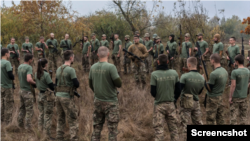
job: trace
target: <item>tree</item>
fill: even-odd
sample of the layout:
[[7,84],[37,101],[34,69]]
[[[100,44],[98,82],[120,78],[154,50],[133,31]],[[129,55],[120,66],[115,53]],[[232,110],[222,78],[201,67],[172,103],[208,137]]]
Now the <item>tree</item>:
[[247,24],[247,26],[244,31],[242,30],[241,29],[241,33],[250,34],[250,17],[247,17],[245,20],[244,18],[242,24]]

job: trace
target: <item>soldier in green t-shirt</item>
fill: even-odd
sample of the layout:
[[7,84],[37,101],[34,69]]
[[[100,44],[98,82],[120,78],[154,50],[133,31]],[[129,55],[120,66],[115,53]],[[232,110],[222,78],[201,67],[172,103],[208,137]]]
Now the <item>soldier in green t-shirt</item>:
[[38,53],[38,59],[45,58],[46,57],[45,54],[45,48],[48,49],[48,47],[46,43],[44,42],[44,38],[42,35],[40,38],[40,41],[36,43],[35,48],[35,49]]
[[247,95],[249,94],[248,90],[250,83],[249,84],[250,75],[250,71],[246,68],[244,66],[244,56],[243,56],[240,54],[235,57],[235,63],[238,67],[238,69],[233,70],[231,76],[231,84],[229,97],[230,109],[231,113],[231,117],[230,124],[232,125],[236,125],[238,117],[240,119],[238,124],[241,125],[246,125],[248,121],[247,122],[248,106],[249,105],[248,102]]
[[63,56],[64,56],[65,63],[57,69],[56,74],[56,98],[57,118],[57,123],[56,136],[57,140],[63,140],[64,138],[64,127],[66,123],[65,118],[68,120],[70,132],[70,140],[78,140],[78,133],[79,127],[77,119],[78,118],[77,114],[77,110],[75,105],[74,96],[74,90],[79,87],[79,83],[77,79],[75,69],[71,67],[72,62],[73,63],[74,59],[74,55],[72,50],[69,50],[65,51]]
[[[63,55],[63,52],[67,50],[72,50],[72,43],[70,39],[69,38],[69,34],[65,34],[65,39],[63,40],[61,40],[60,44],[60,48],[64,48],[63,49],[61,52],[61,56],[64,56]],[[63,57],[62,57],[62,61],[64,64],[64,60]]]
[[164,49],[163,45],[160,41],[160,37],[158,35],[156,38],[156,43],[153,48],[153,53],[154,55],[153,56],[154,60],[153,65],[153,71],[155,71],[158,65],[157,63],[158,57],[159,55],[164,53]]
[[12,66],[16,67],[15,68],[15,74],[17,75],[18,73],[18,69],[20,58],[19,48],[17,44],[15,44],[15,38],[11,38],[11,42],[12,43],[8,44],[7,49],[9,49],[10,53],[9,61],[11,62]]
[[118,94],[117,87],[120,88],[122,84],[121,80],[116,68],[113,64],[108,63],[109,49],[103,46],[98,49],[98,53],[99,61],[92,66],[91,67],[89,75],[89,86],[92,90],[94,93],[94,102],[93,125],[93,131],[91,139],[92,141],[99,140],[100,140],[101,136],[101,132],[106,118],[107,120],[108,127],[109,133],[109,140],[111,140],[116,141],[117,139],[118,130],[117,130],[119,119],[119,111]]
[[[230,86],[231,82],[231,74],[233,70],[237,68],[237,64],[236,66],[235,63],[234,59],[236,55],[240,54],[240,52],[239,45],[238,47],[235,43],[236,40],[235,37],[232,37],[229,39],[230,45],[227,49],[228,55],[230,56],[227,56],[228,64],[227,70],[229,75],[228,76],[228,81],[229,79],[228,83]],[[230,60],[231,58],[231,62],[230,64]]]
[[13,85],[14,76],[12,70],[11,64],[8,60],[10,56],[9,50],[5,48],[3,49],[1,49],[1,61],[0,59],[1,65],[1,123],[5,123],[8,125],[12,120],[12,114],[14,105],[14,101],[13,94],[14,96],[13,90],[14,86]]
[[147,49],[147,51],[149,54],[148,56],[145,60],[146,65],[145,65],[147,73],[152,72],[153,55],[153,42],[154,41],[150,40],[150,36],[149,33],[146,33],[144,36],[145,41],[144,42]]
[[112,44],[114,44],[114,46],[112,54],[112,57],[111,57],[113,61],[113,62],[116,67],[118,71],[119,74],[121,70],[120,62],[120,58],[122,49],[122,42],[119,38],[119,35],[118,34],[114,34],[115,41],[114,42],[114,43],[112,42],[114,41],[111,41]]
[[223,44],[220,40],[221,37],[220,34],[215,34],[214,37],[213,53],[214,55],[214,53],[218,53],[220,55],[221,59],[221,66],[225,68],[228,67],[226,66],[227,62],[227,61],[223,53],[224,49],[224,45]]
[[169,63],[169,68],[174,69],[176,68],[176,64],[175,62],[176,58],[176,54],[177,44],[174,39],[175,35],[171,34],[169,37],[169,42],[168,40],[167,45],[166,50],[165,48],[167,55],[168,53]]
[[100,42],[100,46],[104,46],[108,48],[109,48],[109,43],[106,39],[106,35],[104,33],[102,36],[102,40]]
[[214,124],[221,125],[225,124],[225,112],[224,114],[225,109],[222,103],[223,103],[222,95],[225,89],[228,76],[228,74],[226,70],[222,67],[221,68],[220,59],[221,61],[219,54],[215,53],[210,56],[210,64],[212,65],[214,69],[210,74],[209,79],[206,85],[205,85],[208,92],[207,92],[205,100],[206,105],[204,105],[206,108],[206,124],[211,125],[216,125]]
[[[123,64],[124,70],[124,74],[127,74],[127,67],[128,69],[128,73],[131,73],[131,60],[128,56],[128,54],[124,52],[124,59]],[[125,45],[124,49],[128,51],[129,46],[133,45],[131,44],[133,43],[129,40],[130,36],[128,35],[126,35],[125,38]]]
[[54,85],[52,81],[52,79],[48,72],[46,70],[48,63],[48,61],[44,58],[38,60],[38,64],[37,71],[35,74],[35,79],[37,87],[38,91],[39,89],[38,104],[39,115],[38,120],[38,128],[41,132],[43,129],[46,130],[46,139],[54,139],[52,138],[51,137],[51,133],[50,131],[52,123],[53,110],[55,98],[54,93]]
[[[187,60],[187,65],[189,72],[182,75],[180,79],[181,93],[181,109],[180,113],[181,117],[181,126],[183,130],[183,133],[186,134],[187,130],[187,125],[190,118],[190,116],[194,125],[202,125],[203,123],[201,119],[201,112],[199,100],[198,94],[199,96],[202,92],[204,85],[205,81],[203,77],[197,70],[197,59],[194,57],[189,57]],[[177,100],[179,96],[176,96],[176,100]]]
[[168,68],[167,61],[168,63],[168,57],[163,54],[159,56],[157,61],[158,65],[156,71],[152,72],[151,75],[150,86],[151,84],[151,94],[155,99],[154,105],[153,126],[155,130],[155,140],[163,141],[164,139],[164,125],[165,119],[167,119],[166,121],[168,125],[170,133],[171,139],[171,141],[177,141],[179,138],[178,130],[177,126],[178,120],[177,122],[176,108],[174,103],[175,101],[175,95],[179,95],[180,91],[179,84],[179,78],[178,74],[175,70],[169,69]]
[[24,56],[28,53],[33,54],[33,44],[29,42],[29,37],[26,36],[25,39],[25,43],[22,44],[21,52],[22,51],[23,52],[23,56]]
[[190,40],[190,35],[191,34],[187,33],[185,35],[185,41],[182,43],[180,48],[181,50],[180,59],[179,57],[180,61],[179,59],[180,65],[180,73],[182,74],[186,72],[187,68],[187,58],[191,57],[192,47],[192,43],[188,40]]
[[100,48],[100,43],[98,39],[96,37],[95,33],[93,33],[91,34],[92,40],[90,41],[92,48],[91,52],[92,50],[92,52],[90,60],[91,60],[91,65],[92,65],[97,62],[98,62],[98,58],[97,53],[99,46]]
[[84,44],[83,46],[81,42],[80,44],[82,49],[82,56],[83,54],[82,59],[82,64],[84,71],[85,72],[89,72],[89,67],[90,69],[89,63],[90,65],[89,61],[89,57],[91,52],[91,46],[89,41],[88,40],[88,36],[85,36],[84,39]]
[[[57,50],[58,46],[58,43],[56,39],[54,37],[54,33],[50,33],[50,39],[47,40],[46,43],[49,49],[49,58],[48,56],[49,60],[48,58],[49,62],[49,65],[48,70],[49,68],[49,73],[52,74],[54,72],[55,74],[57,67],[57,58],[59,54],[60,56],[60,53],[58,49]],[[52,63],[54,67],[54,71],[53,72],[52,69]]]
[[[144,44],[143,41],[142,37],[141,39],[140,36],[140,32],[139,31],[135,31],[135,35],[139,36],[139,43]],[[133,45],[135,43],[133,40]]]
[[20,105],[18,119],[17,119],[19,127],[23,128],[24,126],[24,117],[26,122],[25,128],[29,130],[32,128],[31,124],[33,113],[33,102],[37,101],[36,100],[35,93],[33,87],[35,87],[36,83],[33,79],[32,76],[32,67],[30,64],[32,63],[33,59],[33,55],[31,54],[26,54],[24,57],[24,63],[19,66],[18,69],[18,76],[20,87],[19,93],[20,95],[20,100],[21,104]]

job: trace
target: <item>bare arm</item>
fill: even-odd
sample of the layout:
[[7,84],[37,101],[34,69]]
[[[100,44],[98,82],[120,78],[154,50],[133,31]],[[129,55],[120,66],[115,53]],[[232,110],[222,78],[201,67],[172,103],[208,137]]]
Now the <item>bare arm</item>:
[[31,74],[28,74],[27,77],[27,82],[31,84],[36,84],[36,83],[32,78]]
[[189,48],[189,56],[191,56],[191,52],[192,48]]
[[231,84],[229,96],[229,102],[231,105],[232,101],[232,97],[235,90],[236,84],[236,80],[231,80]]
[[202,55],[206,55],[208,53],[209,49],[210,48],[206,48],[206,50],[204,54]]

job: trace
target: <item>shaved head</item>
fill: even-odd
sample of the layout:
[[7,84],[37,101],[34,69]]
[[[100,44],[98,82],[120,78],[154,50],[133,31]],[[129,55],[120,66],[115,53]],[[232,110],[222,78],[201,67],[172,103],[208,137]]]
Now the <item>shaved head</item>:
[[100,58],[104,58],[108,56],[109,52],[109,49],[107,47],[103,46],[102,46],[98,49],[98,53],[97,53]]
[[197,65],[197,59],[195,57],[191,57],[187,59],[187,64],[190,64],[192,68],[196,67]]

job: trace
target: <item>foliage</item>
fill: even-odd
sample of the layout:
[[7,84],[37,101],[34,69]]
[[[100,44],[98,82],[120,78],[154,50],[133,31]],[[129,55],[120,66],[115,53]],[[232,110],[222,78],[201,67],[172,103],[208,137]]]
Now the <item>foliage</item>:
[[242,24],[247,24],[247,26],[244,31],[242,30],[241,29],[241,33],[250,34],[250,17],[247,17],[245,20],[244,18]]

